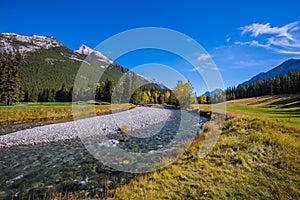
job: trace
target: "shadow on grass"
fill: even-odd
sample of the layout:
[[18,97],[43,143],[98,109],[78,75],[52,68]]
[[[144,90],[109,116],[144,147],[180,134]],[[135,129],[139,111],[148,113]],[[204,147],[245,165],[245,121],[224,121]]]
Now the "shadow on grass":
[[283,106],[280,108],[293,108],[300,107],[300,101],[296,102],[294,102],[288,105]]
[[259,97],[258,97],[257,101],[250,103],[246,104],[249,105],[254,105],[258,104],[267,103],[271,101],[272,100],[279,99],[282,97],[276,96],[271,96],[267,98]]
[[265,112],[269,114],[273,114],[280,115],[281,118],[300,118],[300,109],[291,110],[287,110],[277,109],[279,110],[265,111]]
[[275,108],[273,107],[282,108],[295,108],[300,107],[300,96],[298,95],[292,96],[294,95],[281,95],[277,96],[272,96],[265,98],[258,97],[257,101],[247,104],[248,105],[253,105],[262,104],[266,103],[267,104],[261,107],[265,108]]
[[294,96],[291,96],[286,99],[284,99],[271,103],[271,105],[276,105],[289,104],[295,102],[300,101],[300,97],[296,96],[292,97]]

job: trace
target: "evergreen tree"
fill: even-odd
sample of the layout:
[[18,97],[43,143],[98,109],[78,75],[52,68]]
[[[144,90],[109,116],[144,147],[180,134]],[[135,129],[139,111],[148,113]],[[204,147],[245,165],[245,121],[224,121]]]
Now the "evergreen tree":
[[131,92],[135,92],[135,89],[136,91],[139,87],[139,81],[138,77],[134,72],[132,76]]
[[111,102],[112,94],[114,90],[115,86],[115,84],[113,80],[111,80],[107,79],[105,83],[105,87],[103,93],[104,91],[103,100],[106,102]]
[[21,81],[19,69],[19,66],[21,63],[22,58],[20,54],[18,54],[14,57],[10,54],[6,57],[1,59],[0,62],[0,101],[4,103],[6,105],[12,105],[12,104],[17,102],[20,100],[21,92]]
[[239,85],[239,86],[235,88],[236,87],[226,89],[226,94],[227,100],[230,100],[235,98],[239,99],[240,98],[252,97],[265,95],[284,94],[291,94],[300,93],[300,69],[296,70],[298,71],[291,71],[286,75],[278,75],[274,78],[270,78],[265,80],[259,80],[253,83],[246,85]]
[[278,74],[275,78],[275,94],[281,94],[281,84],[280,77]]
[[128,103],[130,101],[131,93],[131,81],[128,73],[127,73],[123,76],[125,76],[124,79],[123,86],[124,88],[123,87],[122,103]]

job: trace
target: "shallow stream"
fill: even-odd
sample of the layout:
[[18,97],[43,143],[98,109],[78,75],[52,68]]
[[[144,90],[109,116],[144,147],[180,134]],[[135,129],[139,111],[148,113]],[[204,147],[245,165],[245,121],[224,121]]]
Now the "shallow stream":
[[[89,196],[96,197],[105,196],[107,191],[125,184],[139,174],[119,171],[103,165],[100,161],[94,158],[85,147],[81,141],[67,141],[64,142],[15,147],[0,149],[0,199],[24,199],[33,198],[35,199],[42,198],[50,194],[57,193],[77,192],[82,197]],[[99,145],[120,148],[132,152],[140,152],[145,153],[158,150],[171,142],[176,134],[180,124],[178,117],[164,123],[138,130],[128,135],[110,136],[106,142]],[[195,132],[199,133],[205,119],[193,113],[193,119],[190,119],[194,126],[192,128]],[[124,160],[120,158],[120,162],[124,164]],[[143,137],[134,137],[140,135]]]

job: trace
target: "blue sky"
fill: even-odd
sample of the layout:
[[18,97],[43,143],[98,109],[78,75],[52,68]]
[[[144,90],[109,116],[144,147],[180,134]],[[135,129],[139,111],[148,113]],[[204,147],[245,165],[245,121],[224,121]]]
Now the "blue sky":
[[[226,87],[236,85],[247,80],[258,73],[269,70],[289,58],[300,58],[300,17],[299,12],[300,2],[296,0],[274,1],[253,0],[249,1],[218,1],[214,0],[208,1],[195,0],[189,1],[172,1],[152,0],[147,1],[137,0],[120,1],[113,0],[101,1],[60,1],[56,0],[34,1],[11,1],[1,1],[0,32],[14,32],[20,34],[30,35],[35,34],[53,36],[72,49],[77,49],[83,43],[91,47],[95,47],[102,41],[120,32],[130,29],[142,27],[162,27],[172,29],[183,33],[194,39],[204,47],[218,67]],[[129,55],[119,59],[121,65],[130,68],[149,62],[157,62],[171,66],[186,73],[186,77],[191,80],[198,94],[203,93],[206,89],[197,75],[192,75],[192,70],[185,70],[185,65],[180,62],[176,63],[177,59],[167,54],[153,51],[147,51],[143,53],[137,51],[135,55]],[[153,77],[161,81],[161,77]]]

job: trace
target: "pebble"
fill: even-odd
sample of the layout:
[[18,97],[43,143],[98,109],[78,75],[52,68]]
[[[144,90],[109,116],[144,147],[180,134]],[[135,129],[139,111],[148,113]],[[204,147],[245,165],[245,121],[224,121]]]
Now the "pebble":
[[4,148],[23,145],[34,145],[38,144],[70,140],[78,140],[79,138],[95,136],[105,136],[113,134],[117,134],[117,130],[125,123],[128,127],[129,133],[130,131],[142,128],[146,126],[154,125],[171,119],[174,114],[172,110],[168,109],[152,107],[139,107],[125,111],[106,115],[99,116],[68,122],[56,124],[53,124],[22,130],[5,135],[0,136],[0,148]]

